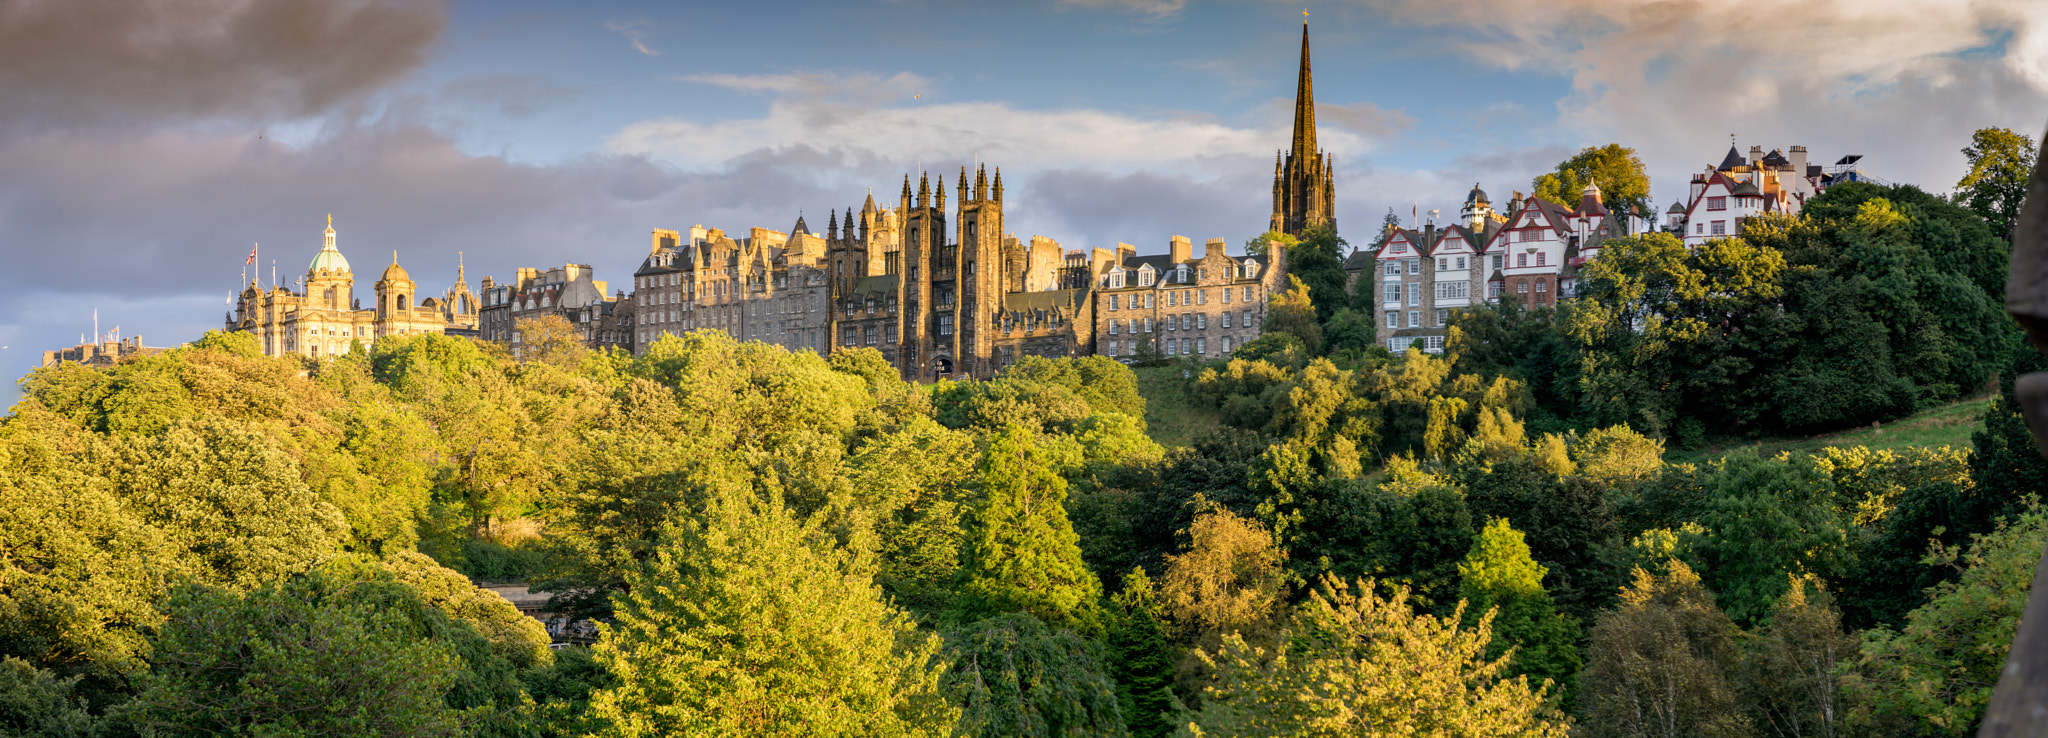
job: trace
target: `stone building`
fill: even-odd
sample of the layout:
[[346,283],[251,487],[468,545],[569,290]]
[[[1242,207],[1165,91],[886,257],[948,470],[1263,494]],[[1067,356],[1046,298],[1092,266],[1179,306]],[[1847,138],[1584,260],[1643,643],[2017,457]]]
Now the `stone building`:
[[398,263],[396,253],[373,286],[375,303],[364,309],[353,292],[355,278],[347,259],[339,252],[330,215],[321,250],[313,258],[302,281],[303,293],[273,284],[268,290],[253,281],[246,285],[225,321],[227,330],[252,333],[269,356],[297,355],[316,358],[349,352],[357,342],[366,345],[381,337],[430,333],[472,334],[477,324],[478,303],[463,282],[459,265],[457,284],[440,296],[420,299],[418,285]]
[[829,349],[825,321],[827,291],[823,266],[829,241],[811,232],[801,216],[789,233],[754,227],[747,236],[735,239],[721,230],[694,226],[686,233],[666,229],[652,231],[649,253],[634,276],[634,291],[628,300],[633,313],[631,334],[636,351],[642,351],[660,336],[700,329],[720,330],[739,340],[759,340],[792,349],[824,353]]
[[1334,203],[1334,163],[1332,157],[1317,146],[1308,31],[1304,23],[1290,151],[1276,154],[1276,167],[1272,195],[1273,201],[1268,230],[1299,237],[1311,225],[1326,224],[1335,228]]
[[1146,344],[1161,356],[1217,359],[1259,336],[1270,296],[1287,288],[1285,247],[1275,242],[1266,256],[1228,257],[1225,239],[1208,239],[1202,257],[1194,258],[1190,239],[1173,236],[1166,255],[1136,256],[1132,247],[1119,243],[1114,264],[1099,276],[1094,319],[1095,353],[1127,361],[1139,355]]
[[500,285],[490,276],[480,283],[483,305],[479,313],[479,331],[481,339],[506,343],[516,359],[523,353],[524,337],[517,322],[552,314],[562,316],[582,334],[586,346],[596,349],[615,347],[632,349],[633,337],[621,314],[630,312],[623,294],[607,295],[608,282],[594,279],[594,272],[589,265],[567,264],[543,272],[534,268],[518,268],[512,281]]
[[1808,152],[1804,146],[1791,146],[1789,156],[1775,149],[1766,154],[1760,146],[1751,146],[1747,159],[1732,145],[1720,164],[1692,176],[1686,202],[1676,203],[1667,212],[1666,230],[1678,235],[1689,248],[1713,239],[1736,236],[1743,221],[1769,212],[1796,216],[1806,202],[1824,191],[1832,179],[1820,165],[1808,163]]
[[1507,294],[1529,305],[1554,306],[1558,300],[1577,296],[1576,280],[1579,267],[1598,256],[1606,239],[1626,236],[1626,219],[1613,216],[1604,206],[1597,182],[1589,182],[1575,210],[1532,195],[1524,201],[1517,192],[1508,214],[1508,222],[1488,239],[1485,249],[1489,270],[1487,296],[1491,300]]
[[42,352],[41,366],[47,368],[68,362],[77,363],[96,368],[110,367],[120,362],[157,354],[170,349],[144,346],[140,335],[124,338],[113,337],[96,343],[84,343],[69,348]]

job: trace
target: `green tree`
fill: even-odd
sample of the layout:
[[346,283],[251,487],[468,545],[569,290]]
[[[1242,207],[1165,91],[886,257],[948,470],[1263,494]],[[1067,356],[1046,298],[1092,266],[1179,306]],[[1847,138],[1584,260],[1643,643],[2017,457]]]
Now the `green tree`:
[[516,356],[523,361],[548,363],[564,370],[576,370],[589,355],[584,332],[564,317],[557,314],[548,314],[539,317],[518,319],[515,325],[515,336],[521,339],[514,349]]
[[1923,734],[1964,736],[1974,734],[1997,681],[2027,599],[2035,569],[2048,542],[2048,513],[2034,505],[2014,520],[2003,522],[1992,532],[1975,538],[1968,547],[1936,545],[1929,557],[1930,564],[1961,569],[1956,579],[1935,585],[1928,602],[1908,614],[1904,628],[1897,630],[1881,626],[1864,634],[1860,656],[1844,690],[1862,702],[1851,716],[1850,724],[1864,730],[1919,731]]
[[1326,322],[1341,308],[1350,302],[1347,292],[1348,275],[1344,269],[1344,262],[1348,254],[1348,243],[1328,224],[1310,225],[1302,232],[1300,242],[1288,250],[1287,271],[1291,282],[1295,278],[1308,287],[1308,294],[1314,298],[1315,315],[1318,323]]
[[1268,231],[1248,240],[1245,244],[1245,253],[1249,256],[1263,256],[1269,253],[1269,244],[1276,241],[1287,247],[1291,248],[1299,242],[1294,236],[1276,231]]
[[1249,646],[1241,636],[1227,636],[1216,653],[1197,652],[1216,675],[1190,728],[1196,736],[1567,736],[1569,720],[1553,710],[1542,688],[1531,688],[1524,678],[1503,678],[1507,660],[1485,658],[1491,618],[1482,617],[1474,629],[1461,629],[1457,612],[1447,619],[1412,613],[1405,588],[1395,588],[1385,599],[1374,594],[1375,584],[1367,579],[1356,586],[1325,582],[1302,603],[1278,644],[1269,651]]
[[2027,135],[2004,128],[1982,128],[1973,132],[1971,144],[1962,150],[1969,163],[1969,172],[1956,184],[1964,204],[1990,224],[1995,233],[2009,242],[2014,238],[2020,212],[2034,168],[2036,156],[2035,142]]
[[1311,289],[1297,274],[1289,272],[1290,289],[1273,296],[1268,306],[1261,330],[1266,334],[1282,333],[1294,336],[1311,356],[1320,356],[1322,347],[1322,329],[1317,317],[1318,308],[1311,298]]
[[128,709],[139,726],[169,734],[340,735],[452,735],[504,723],[521,696],[514,684],[477,682],[478,670],[509,675],[509,670],[465,658],[465,653],[490,662],[490,649],[474,631],[424,603],[402,584],[315,575],[257,588],[243,596],[207,586],[180,586],[163,604],[167,622],[153,638],[152,670],[139,679],[140,692]]
[[1187,530],[1189,545],[1184,553],[1168,556],[1160,590],[1161,605],[1189,639],[1213,642],[1216,637],[1238,632],[1262,632],[1269,629],[1283,597],[1285,554],[1275,546],[1272,535],[1256,522],[1241,518],[1227,510],[1216,510],[1197,517]]
[[1506,520],[1495,518],[1476,536],[1471,553],[1459,566],[1461,596],[1465,603],[1468,626],[1476,623],[1479,616],[1493,612],[1493,640],[1486,649],[1487,659],[1498,659],[1514,648],[1505,676],[1527,676],[1533,681],[1550,684],[1558,692],[1567,692],[1581,664],[1577,647],[1579,627],[1569,616],[1559,613],[1541,582],[1548,570],[1534,561],[1520,531],[1509,526]]
[[1838,509],[1832,480],[1807,458],[1761,459],[1750,453],[1736,453],[1715,462],[1702,482],[1709,503],[1696,522],[1707,531],[1693,549],[1709,585],[1716,591],[1723,610],[1738,623],[1753,625],[1767,618],[1773,606],[1786,591],[1788,576],[1837,578],[1847,574],[1852,557],[1849,526]]
[[1579,675],[1584,728],[1588,736],[1610,736],[1676,738],[1680,736],[1747,736],[1749,725],[1737,706],[1728,670],[1737,659],[1734,624],[1714,605],[1713,597],[1690,568],[1680,561],[1670,560],[1667,575],[1657,576],[1636,568],[1633,584],[1621,593],[1621,607],[1602,615],[1591,630],[1586,669]]
[[1077,536],[1065,511],[1068,484],[1053,471],[1044,452],[1034,447],[1027,432],[1014,426],[990,439],[983,453],[980,498],[972,512],[962,556],[959,621],[970,622],[1006,612],[1025,611],[1052,625],[1098,635],[1103,629],[1100,581],[1082,559]]
[[740,491],[711,498],[701,517],[679,522],[671,540],[644,569],[634,574],[595,650],[600,663],[618,682],[590,695],[594,736],[704,735],[732,736],[800,732],[812,735],[947,735],[958,715],[939,695],[938,638],[920,634],[906,616],[886,603],[873,583],[874,566],[869,553],[836,546],[826,530],[797,520],[778,500]]
[[90,738],[98,734],[100,723],[76,688],[82,677],[63,678],[46,669],[38,669],[20,658],[0,657],[0,735],[9,738]]
[[944,657],[950,665],[944,684],[951,701],[962,709],[956,736],[1129,736],[1120,712],[1116,690],[1097,660],[1093,644],[1068,630],[1051,628],[1027,613],[1011,613],[948,629]]
[[1633,213],[1654,213],[1650,200],[1650,183],[1643,164],[1633,149],[1611,143],[1604,146],[1585,148],[1570,158],[1558,164],[1554,172],[1540,175],[1532,182],[1534,196],[1574,209],[1579,203],[1582,191],[1589,184],[1596,184],[1602,193],[1605,206],[1618,215]]
[[1105,642],[1111,653],[1110,672],[1117,685],[1120,712],[1131,735],[1137,738],[1163,738],[1173,733],[1178,722],[1178,710],[1172,688],[1176,674],[1175,650],[1168,641],[1152,585],[1143,568],[1134,568],[1123,580],[1123,588],[1113,599],[1113,625]]

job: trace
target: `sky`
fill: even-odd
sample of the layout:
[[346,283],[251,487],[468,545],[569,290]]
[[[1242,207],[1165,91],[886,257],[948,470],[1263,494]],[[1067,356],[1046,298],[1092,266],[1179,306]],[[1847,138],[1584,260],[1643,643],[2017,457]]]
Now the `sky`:
[[[1580,148],[1620,142],[1645,161],[1660,206],[1682,197],[1688,179],[1729,148],[1807,146],[1819,164],[1861,153],[1866,173],[1944,193],[1962,176],[1970,132],[1995,125],[2037,137],[2048,118],[2048,19],[2028,0],[1354,0],[1300,3],[1175,0],[860,0],[708,3],[379,0],[0,0],[0,347],[0,370],[15,378],[99,328],[173,347],[221,326],[254,244],[262,257],[249,276],[292,284],[318,250],[328,214],[365,293],[394,254],[426,291],[452,286],[460,259],[471,280],[570,263],[589,264],[616,289],[627,288],[655,228],[788,229],[801,213],[815,230],[873,190],[893,199],[908,172],[951,178],[979,162],[1003,169],[1009,227],[1080,249],[1134,243],[1141,253],[1163,252],[1173,235],[1242,243],[1266,228],[1274,153],[1288,142],[1304,9],[1308,14],[1321,145],[1335,156],[1339,233],[1365,244],[1388,210],[1455,213],[1475,182],[1500,203]],[[0,405],[12,405],[19,389],[5,382]]]

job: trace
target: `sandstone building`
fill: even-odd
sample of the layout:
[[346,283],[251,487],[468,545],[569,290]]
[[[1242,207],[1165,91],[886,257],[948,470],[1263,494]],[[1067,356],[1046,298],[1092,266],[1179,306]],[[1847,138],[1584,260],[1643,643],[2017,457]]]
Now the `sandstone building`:
[[297,355],[313,358],[346,354],[357,341],[366,345],[381,337],[425,333],[443,333],[475,337],[479,304],[463,279],[460,265],[457,282],[439,297],[421,297],[418,286],[394,257],[374,284],[374,304],[364,309],[354,294],[355,277],[347,259],[339,252],[330,215],[321,250],[314,256],[301,283],[302,293],[275,284],[265,290],[255,280],[246,285],[226,321],[226,330],[252,333],[269,356]]
[[517,322],[550,314],[562,316],[580,332],[587,346],[599,349],[611,347],[632,348],[630,318],[622,313],[631,313],[623,294],[607,296],[607,282],[595,279],[590,265],[567,264],[543,272],[534,268],[518,268],[512,281],[502,284],[487,276],[480,284],[483,306],[479,311],[479,329],[482,339],[507,343],[516,359],[521,355],[524,341]]
[[649,251],[634,275],[634,292],[627,298],[632,346],[640,352],[661,336],[701,329],[720,330],[740,340],[759,340],[792,349],[828,353],[830,344],[825,332],[828,291],[823,268],[829,239],[811,233],[801,215],[789,233],[754,227],[745,237],[735,238],[720,230],[694,226],[687,231],[654,230]]

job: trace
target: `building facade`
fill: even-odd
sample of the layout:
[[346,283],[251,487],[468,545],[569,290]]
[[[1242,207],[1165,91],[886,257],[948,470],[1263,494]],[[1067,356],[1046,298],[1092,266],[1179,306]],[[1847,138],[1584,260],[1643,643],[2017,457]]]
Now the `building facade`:
[[663,335],[678,335],[697,329],[720,330],[739,340],[759,340],[792,349],[824,353],[830,348],[826,333],[827,287],[823,267],[829,240],[810,232],[801,216],[789,233],[754,227],[745,237],[733,238],[721,230],[694,226],[686,232],[662,229],[653,231],[648,255],[634,274],[634,292],[626,299],[631,313],[629,335],[636,351],[642,351]]
[[253,281],[246,285],[226,319],[226,330],[254,334],[268,356],[300,355],[311,359],[342,354],[383,337],[429,333],[473,334],[477,324],[478,303],[463,282],[459,265],[457,285],[438,297],[420,298],[418,286],[394,256],[372,287],[374,304],[364,309],[354,294],[355,277],[347,260],[340,252],[330,215],[322,247],[310,263],[299,293],[275,284],[266,289]]
[[144,346],[140,335],[123,338],[111,335],[98,343],[83,343],[73,347],[42,352],[41,366],[47,368],[68,362],[82,364],[89,367],[100,368],[111,367],[121,362],[154,355],[170,349]]
[[607,295],[608,282],[594,279],[594,272],[589,265],[566,264],[543,272],[535,268],[518,268],[512,281],[501,284],[487,276],[480,284],[483,306],[479,312],[479,334],[482,339],[507,344],[516,359],[523,355],[525,338],[518,322],[548,315],[559,315],[570,323],[581,335],[586,346],[596,349],[615,347],[632,349],[632,333],[626,327],[621,313],[631,313],[623,294]]
[[1271,295],[1286,289],[1286,246],[1272,243],[1266,256],[1228,257],[1224,238],[1208,239],[1201,258],[1194,258],[1190,239],[1174,235],[1165,255],[1136,256],[1133,248],[1119,243],[1115,264],[1099,276],[1094,319],[1095,353],[1127,361],[1149,354],[1200,359],[1227,357],[1232,351],[1259,336]]
[[1804,146],[1791,146],[1787,155],[1775,149],[1766,154],[1760,146],[1751,146],[1747,159],[1732,145],[1720,164],[1692,176],[1686,202],[1676,203],[1667,212],[1666,230],[1680,236],[1689,248],[1713,239],[1737,236],[1743,221],[1769,212],[1796,216],[1806,202],[1824,192],[1832,177],[1819,165],[1807,163],[1808,152]]

